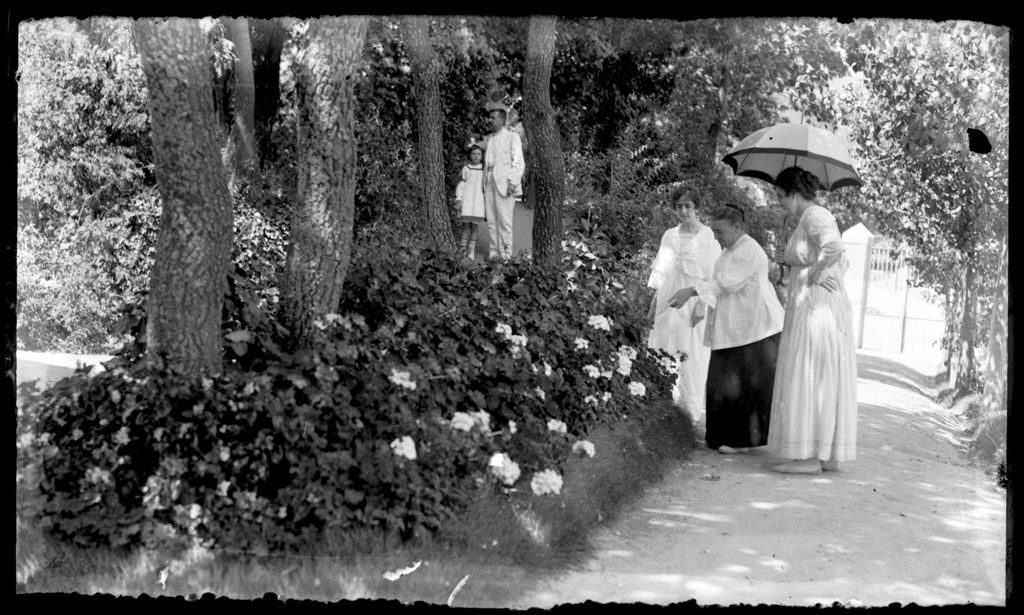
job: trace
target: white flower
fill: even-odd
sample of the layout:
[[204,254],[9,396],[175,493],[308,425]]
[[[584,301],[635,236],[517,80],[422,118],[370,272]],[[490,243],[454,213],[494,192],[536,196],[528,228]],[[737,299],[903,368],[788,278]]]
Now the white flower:
[[31,446],[35,439],[35,435],[31,432],[25,432],[18,438],[17,443],[17,448],[25,448]]
[[630,393],[635,396],[644,396],[646,392],[646,388],[644,384],[640,382],[630,382],[628,386]]
[[547,469],[534,474],[531,480],[531,489],[535,495],[554,494],[559,494],[563,483],[562,477],[552,469]]
[[417,457],[415,443],[410,436],[404,436],[401,438],[397,438],[389,444],[395,455],[409,459],[414,461]]
[[111,400],[115,403],[120,403],[122,397],[120,392],[113,388],[110,392],[110,396]]
[[538,368],[535,364],[531,364],[531,371],[534,373],[538,373],[539,369]]
[[606,402],[610,401],[612,397],[612,393],[605,391],[602,396],[602,401]]
[[621,345],[619,348],[619,354],[628,357],[631,361],[637,359],[638,351],[634,348],[627,345]]
[[278,518],[284,519],[287,515],[287,507],[283,505],[279,507],[277,514]]
[[527,337],[524,335],[511,335],[506,337],[512,344],[512,352],[513,356],[519,356],[527,344]]
[[598,399],[592,395],[587,395],[584,399],[585,402],[593,405],[597,405],[598,403]]
[[[77,428],[75,428],[72,432],[72,438],[76,440],[80,439],[84,434],[83,433],[81,429]],[[162,428],[158,428],[159,431]]]
[[202,385],[203,389],[208,391],[212,388],[213,384],[213,380],[205,377],[203,378],[202,379]]
[[218,485],[217,489],[218,493],[221,497],[227,497],[229,488],[230,488],[231,484],[230,482],[225,480],[226,481],[221,481]]
[[114,440],[116,444],[123,445],[128,444],[129,440],[129,431],[127,426],[123,426],[118,430],[114,436]]
[[86,473],[86,477],[91,483],[95,484],[102,482],[109,485],[112,482],[111,473],[108,471],[95,466],[89,469]]
[[474,419],[470,414],[463,412],[455,412],[451,420],[451,427],[458,430],[466,432],[470,431],[473,427],[475,423]]
[[160,440],[165,432],[165,428],[159,427],[154,430],[153,435],[156,440]]
[[631,372],[632,360],[627,356],[623,354],[619,354],[617,371],[624,376],[629,376]]
[[597,367],[593,365],[587,365],[583,367],[583,371],[587,373],[591,378],[598,378],[601,373]]
[[253,395],[255,392],[255,386],[253,382],[248,382],[243,389],[242,393],[245,395]]
[[495,332],[503,335],[504,337],[509,338],[512,334],[512,329],[510,325],[503,323],[498,323],[495,328]]
[[547,426],[549,430],[554,432],[563,434],[567,433],[567,426],[564,422],[554,419],[548,419]]
[[546,395],[544,391],[544,390],[539,387],[535,387],[535,391],[539,397],[543,400],[545,400],[546,399]]
[[575,453],[583,453],[590,457],[594,457],[595,453],[595,448],[592,442],[585,440],[580,440],[573,445],[572,450]]
[[596,329],[601,329],[606,331],[610,331],[611,324],[611,320],[601,315],[591,315],[588,320],[588,324]]
[[230,458],[230,452],[228,447],[222,447],[219,452],[219,459],[223,462],[227,462]]
[[329,324],[333,324],[342,321],[342,316],[336,313],[329,313],[324,315],[324,320]]
[[677,361],[669,357],[664,357],[659,360],[659,363],[664,371],[670,375],[675,375],[677,372]]
[[515,462],[505,453],[494,453],[489,462],[489,466],[490,472],[500,480],[504,484],[508,486],[514,484],[519,477],[521,473],[519,465]]
[[480,411],[468,413],[480,429],[485,432],[490,432],[490,415],[486,411],[480,410]]
[[510,420],[508,423],[508,426],[510,434],[515,434],[517,430],[515,421]]
[[600,372],[600,376],[603,377],[607,379],[611,379],[612,375],[612,371],[610,370],[603,370],[601,371]]
[[204,405],[202,402],[198,402],[200,403],[195,404],[192,409],[193,410],[193,414],[198,416],[199,415],[204,411]]
[[202,509],[200,505],[194,502],[189,509],[189,517],[192,519],[196,519],[202,514]]
[[400,371],[392,368],[389,378],[394,384],[401,386],[410,390],[415,390],[417,386],[416,382],[411,379],[411,374],[407,371]]
[[543,365],[544,365],[544,370],[545,376],[549,377],[552,375],[553,371],[552,367],[545,361]]

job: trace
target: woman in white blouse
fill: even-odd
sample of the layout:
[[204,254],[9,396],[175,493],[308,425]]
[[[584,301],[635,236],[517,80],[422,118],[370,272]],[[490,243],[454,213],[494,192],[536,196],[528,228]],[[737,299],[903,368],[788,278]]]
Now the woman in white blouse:
[[679,224],[664,232],[647,286],[657,289],[651,301],[648,318],[653,324],[648,340],[648,347],[662,350],[677,357],[677,403],[687,411],[696,423],[704,413],[705,389],[710,352],[703,344],[706,309],[703,301],[698,301],[682,310],[669,308],[669,300],[679,289],[710,278],[715,261],[721,253],[721,248],[710,229],[699,221],[696,215],[701,203],[698,192],[681,186],[670,194],[669,208]]
[[716,262],[711,279],[679,290],[669,303],[674,307],[684,307],[694,296],[710,307],[704,343],[711,349],[707,383],[706,420],[706,443],[724,454],[738,453],[767,444],[777,355],[784,316],[784,311],[768,278],[769,260],[761,246],[745,232],[744,212],[736,205],[726,205],[714,213],[710,227],[724,250]]

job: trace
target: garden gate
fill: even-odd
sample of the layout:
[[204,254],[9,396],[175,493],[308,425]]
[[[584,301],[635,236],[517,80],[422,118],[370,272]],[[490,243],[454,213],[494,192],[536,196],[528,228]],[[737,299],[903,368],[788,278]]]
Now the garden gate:
[[940,299],[928,289],[917,286],[909,262],[910,252],[892,244],[884,238],[873,235],[859,223],[843,234],[850,266],[845,276],[853,305],[857,345],[859,349],[911,354],[935,354],[940,352],[940,344],[944,330],[944,310]]

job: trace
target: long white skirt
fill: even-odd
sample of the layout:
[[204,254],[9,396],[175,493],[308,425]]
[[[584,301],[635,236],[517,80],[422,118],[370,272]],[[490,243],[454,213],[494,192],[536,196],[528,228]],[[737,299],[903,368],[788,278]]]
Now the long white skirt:
[[848,301],[845,290],[829,293],[820,287],[794,287],[787,305],[777,361],[767,447],[770,454],[793,459],[854,460],[856,452],[857,410],[856,388],[857,384],[856,353],[849,320]]
[[697,302],[694,298],[678,309],[668,307],[668,301],[687,281],[671,275],[657,291],[656,316],[648,340],[648,347],[661,349],[677,357],[677,379],[673,394],[674,401],[690,414],[694,422],[699,421],[705,411],[706,384],[711,351],[704,343],[705,317],[695,326],[691,326],[691,314]]

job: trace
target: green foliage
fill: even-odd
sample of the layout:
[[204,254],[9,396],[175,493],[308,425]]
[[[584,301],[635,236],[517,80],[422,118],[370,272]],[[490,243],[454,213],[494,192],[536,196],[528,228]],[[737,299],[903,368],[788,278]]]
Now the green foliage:
[[[516,488],[529,490],[533,473],[562,467],[576,438],[602,423],[613,423],[664,397],[671,385],[662,355],[644,349],[645,324],[622,287],[583,243],[566,244],[566,269],[537,267],[524,260],[465,268],[457,259],[415,248],[386,251],[379,244],[359,246],[339,311],[318,324],[322,333],[312,349],[292,355],[281,351],[285,331],[259,306],[249,281],[236,273],[225,315],[225,374],[212,379],[188,380],[156,362],[137,361],[139,346],[129,347],[98,376],[80,372],[27,403],[30,410],[19,422],[19,460],[41,496],[34,505],[41,527],[62,540],[110,545],[212,543],[255,549],[308,545],[325,531],[379,528],[409,537],[433,532],[465,506],[483,483],[499,487],[486,465],[492,453],[505,452],[522,470]],[[458,412],[475,413],[486,411],[489,425],[461,431],[452,421]],[[415,443],[416,459],[396,456],[391,443],[407,436]],[[136,310],[125,317],[141,338],[145,323]],[[553,429],[552,419],[566,423],[565,433]],[[593,262],[588,267],[571,264],[581,257]],[[585,348],[577,347],[576,338],[588,340]]]
[[115,215],[143,185],[154,185],[145,82],[138,56],[134,52],[128,20],[99,20],[107,33],[104,45],[93,45],[76,20],[56,19],[20,23],[18,105],[19,214],[39,225],[44,232],[51,226],[62,226],[68,218]]
[[[854,72],[833,103],[847,119],[865,183],[860,196],[881,231],[913,248],[918,255],[914,263],[920,282],[949,297],[951,309],[947,310],[946,347],[958,347],[961,341],[971,348],[986,343],[987,329],[979,324],[987,322],[1001,264],[1001,239],[1006,236],[1008,174],[1008,32],[1003,28],[968,22],[903,22],[896,24],[872,20],[848,28],[844,44],[852,51],[848,59]],[[968,150],[967,128],[981,128],[994,147],[989,155],[974,154]],[[973,389],[978,386],[973,361],[965,361],[961,381]]]
[[79,225],[71,224],[53,228],[49,234],[42,233],[33,225],[20,226],[18,233],[18,324],[17,331],[19,346],[30,350],[81,353],[109,353],[124,341],[114,330],[119,306],[148,287],[149,268],[152,261],[159,213],[155,190],[151,189],[142,193],[117,216],[86,220]]

